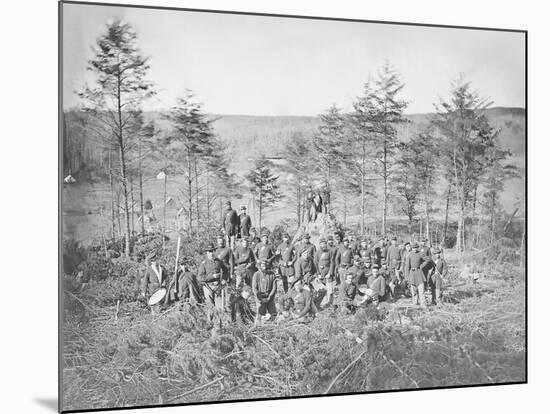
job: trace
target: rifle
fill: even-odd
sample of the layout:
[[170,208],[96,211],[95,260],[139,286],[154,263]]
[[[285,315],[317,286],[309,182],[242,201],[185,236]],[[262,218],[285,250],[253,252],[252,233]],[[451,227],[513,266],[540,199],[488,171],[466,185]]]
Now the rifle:
[[[174,290],[178,293],[178,275],[177,277],[178,269],[179,255],[181,243],[181,235],[178,235],[175,266],[174,275],[174,276],[173,280],[172,280],[168,289],[167,294],[164,301],[165,305],[167,305],[169,301],[169,299],[171,295]],[[174,297],[176,296],[175,294]]]

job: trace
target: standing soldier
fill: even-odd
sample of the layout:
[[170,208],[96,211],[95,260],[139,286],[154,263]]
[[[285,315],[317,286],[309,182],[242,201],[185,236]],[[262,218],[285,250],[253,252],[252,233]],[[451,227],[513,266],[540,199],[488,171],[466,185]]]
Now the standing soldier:
[[247,210],[246,206],[242,205],[240,209],[241,210],[241,214],[239,216],[239,229],[240,237],[243,238],[247,237],[251,234],[249,234],[251,226],[252,225],[250,216],[248,215],[246,210]]
[[322,192],[323,207],[323,211],[325,214],[329,214],[330,210],[331,199],[330,188],[328,183],[325,183]]
[[399,275],[399,270],[401,266],[401,252],[397,244],[397,238],[393,237],[391,240],[391,244],[387,250],[386,256],[385,258],[388,265],[390,276],[389,285],[391,297],[395,299],[395,289],[399,284],[400,280]]
[[357,285],[365,284],[366,283],[364,262],[359,255],[355,255],[353,259],[353,264],[348,270],[347,274],[352,273],[353,275],[353,283]]
[[198,278],[203,286],[203,293],[206,300],[207,304],[214,306],[215,304],[215,297],[222,281],[222,273],[225,271],[223,262],[214,255],[215,248],[213,244],[209,244],[206,249],[206,256],[200,264],[198,272]]
[[328,247],[326,239],[322,238],[319,242],[319,250],[315,254],[314,260],[319,276],[319,282],[326,286],[327,302],[328,306],[332,305],[334,297],[334,279],[332,276],[333,272],[332,253]]
[[368,242],[366,237],[363,237],[360,242],[360,245],[358,253],[362,260],[364,261],[366,257],[367,257],[371,258],[371,251],[368,246]]
[[232,272],[234,265],[234,258],[232,250],[226,245],[224,235],[219,235],[217,238],[217,247],[214,254],[224,265],[224,270],[222,274],[222,278],[225,282],[229,282],[232,276]]
[[413,251],[407,257],[405,265],[406,272],[411,289],[412,301],[413,305],[417,305],[419,300],[421,306],[426,306],[424,291],[424,284],[426,280],[423,269],[429,263],[430,259],[428,256],[424,256],[422,252],[419,251],[420,246],[416,241],[412,247]]
[[348,236],[349,242],[349,246],[351,249],[354,255],[358,254],[359,250],[359,245],[354,234],[352,233]]
[[255,246],[254,252],[257,262],[265,261],[269,267],[271,265],[271,261],[275,258],[275,250],[272,245],[268,241],[268,235],[265,231],[261,236],[261,242]]
[[352,250],[349,246],[349,240],[345,237],[341,245],[340,245],[336,254],[335,263],[335,269],[337,270],[340,283],[341,285],[345,280],[347,270],[352,266],[353,256],[354,256]]
[[448,272],[448,267],[446,261],[441,256],[441,250],[436,247],[433,251],[433,256],[432,260],[434,264],[434,267],[430,279],[430,285],[432,300],[432,304],[437,305],[441,305],[441,291],[443,287],[444,279]]
[[[157,253],[153,252],[145,260],[146,268],[140,283],[141,293],[142,297],[146,298],[150,296],[159,289],[166,286],[167,277],[165,269],[157,262]],[[160,303],[152,306],[151,311],[152,314],[158,313],[160,309]]]
[[268,263],[263,259],[260,263],[260,269],[254,274],[252,282],[252,288],[256,301],[257,305],[255,325],[262,322],[261,317],[268,313],[270,314],[269,320],[274,319],[277,314],[275,303],[276,285],[275,276],[268,269]]
[[248,245],[248,238],[245,237],[241,239],[241,245],[236,248],[234,253],[234,257],[236,268],[235,272],[236,274],[236,287],[240,287],[244,280],[244,284],[250,286],[253,274],[256,272],[256,262],[255,258],[254,253]]
[[300,244],[299,249],[300,249],[300,253],[305,250],[307,251],[309,256],[313,259],[315,257],[316,249],[315,245],[310,242],[310,236],[307,232],[304,236],[304,241]]
[[226,238],[226,242],[228,246],[234,247],[234,241],[235,237],[238,233],[239,229],[239,218],[236,211],[231,207],[231,202],[227,200],[226,205],[226,210],[224,214],[223,221],[222,225],[225,233]]
[[429,240],[426,238],[425,238],[422,243],[421,250],[424,256],[428,256],[431,257],[431,250]]
[[306,198],[307,202],[308,211],[307,212],[307,220],[308,222],[315,221],[317,216],[317,211],[315,205],[315,200],[314,202],[315,195],[311,187],[309,187]]
[[290,242],[290,238],[287,232],[283,236],[283,241],[279,245],[276,250],[276,254],[279,258],[279,266],[278,270],[282,281],[283,287],[285,294],[288,290],[288,282],[292,283],[294,278],[294,263],[296,260],[296,252],[293,245]]
[[249,247],[254,251],[256,246],[260,243],[260,239],[258,237],[256,229],[257,228],[251,227],[249,231],[250,235],[249,240]]

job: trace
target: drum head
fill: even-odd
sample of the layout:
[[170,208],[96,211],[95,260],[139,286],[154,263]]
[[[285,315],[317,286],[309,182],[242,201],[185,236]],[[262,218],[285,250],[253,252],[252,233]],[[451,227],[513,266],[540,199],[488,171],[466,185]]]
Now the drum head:
[[164,288],[159,288],[161,289],[156,290],[151,296],[148,301],[148,305],[151,306],[155,305],[162,301],[162,300],[165,296],[167,292],[168,291]]

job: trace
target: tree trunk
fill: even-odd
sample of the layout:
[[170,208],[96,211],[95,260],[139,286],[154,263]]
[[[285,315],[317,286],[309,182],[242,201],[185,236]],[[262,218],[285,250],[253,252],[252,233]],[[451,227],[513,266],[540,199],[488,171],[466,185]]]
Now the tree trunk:
[[425,205],[426,227],[426,237],[429,241],[431,244],[430,221],[430,205],[429,201],[430,193],[430,182],[429,177],[426,184],[425,201]]
[[199,189],[198,184],[199,186],[198,180],[197,163],[197,159],[198,158],[194,157],[194,164],[195,184],[195,199],[196,207],[197,227],[201,226],[200,225],[200,217],[199,198]]
[[167,183],[167,175],[165,170],[164,175],[164,182],[163,203],[163,228],[162,232],[163,240],[163,251],[165,248],[166,228],[166,211]]
[[442,244],[443,242],[444,247],[446,247],[446,242],[448,223],[449,203],[451,191],[451,185],[449,184],[446,200],[445,220],[444,224],[443,235]]
[[112,230],[112,237],[113,241],[115,240],[116,236],[116,222],[115,218],[114,199],[113,175],[112,162],[112,154],[113,150],[111,144],[109,147],[109,182],[111,197],[111,208]]
[[133,181],[132,177],[130,175],[130,184],[131,204],[131,234],[134,235],[134,228],[135,206],[134,194]]
[[125,232],[126,236],[125,245],[125,255],[128,259],[130,256],[130,221],[129,210],[128,193],[125,151],[125,144],[123,135],[122,118],[121,86],[121,76],[119,72],[117,79],[117,99],[118,127],[118,137],[119,151],[120,165],[121,179],[123,194],[123,203],[125,218]]
[[143,194],[143,179],[142,162],[141,141],[141,137],[138,142],[138,164],[139,186],[140,207],[141,221],[141,234],[144,235],[145,233],[144,205]]
[[192,210],[192,201],[193,203],[192,194],[192,183],[191,172],[192,174],[191,165],[191,157],[189,147],[187,150],[187,175],[188,205],[188,211],[189,223],[188,227],[190,231],[192,228],[192,217],[193,219]]
[[296,206],[297,222],[299,228],[301,225],[301,186],[302,185],[298,184],[297,189],[297,202]]
[[383,205],[383,213],[381,233],[383,235],[385,235],[386,231],[387,207],[387,151],[387,145],[386,138],[384,135],[383,163],[383,176],[384,182]]

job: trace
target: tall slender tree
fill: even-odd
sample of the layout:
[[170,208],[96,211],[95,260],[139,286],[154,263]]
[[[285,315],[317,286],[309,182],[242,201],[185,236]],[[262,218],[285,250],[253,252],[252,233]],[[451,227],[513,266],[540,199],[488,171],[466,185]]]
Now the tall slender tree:
[[88,70],[95,75],[94,83],[91,87],[88,83],[79,94],[84,109],[94,116],[99,121],[104,132],[117,148],[119,161],[119,179],[121,184],[123,200],[122,205],[125,217],[125,255],[129,258],[131,238],[129,198],[126,156],[131,139],[129,132],[135,129],[136,115],[140,110],[143,101],[153,95],[154,91],[152,83],[145,78],[150,67],[148,58],[142,55],[137,45],[137,34],[130,25],[119,20],[107,24],[106,32],[97,39],[96,43],[92,48],[93,56],[88,63]]
[[274,166],[272,162],[268,160],[265,156],[263,156],[256,160],[254,168],[250,170],[250,171],[246,177],[250,184],[250,190],[253,195],[255,201],[258,209],[258,225],[261,230],[263,216],[266,209],[274,205],[278,200],[282,199],[283,196],[279,189],[278,175],[273,174],[273,170]]
[[409,103],[399,97],[405,85],[401,80],[400,75],[387,60],[382,67],[375,82],[376,92],[372,95],[376,105],[377,110],[373,125],[376,133],[371,135],[374,146],[374,153],[377,163],[377,171],[381,178],[383,183],[383,197],[382,234],[385,234],[387,225],[388,205],[388,201],[390,190],[390,182],[395,160],[395,150],[399,143],[397,133],[397,124],[408,122],[403,114]]
[[446,168],[446,175],[452,178],[452,184],[455,190],[458,213],[457,231],[455,248],[457,252],[463,252],[465,245],[465,221],[467,210],[479,184],[487,170],[486,155],[496,145],[496,141],[499,131],[494,129],[489,123],[485,115],[485,111],[492,103],[486,98],[482,98],[478,92],[473,90],[470,83],[461,76],[456,80],[452,82],[451,97],[447,100],[441,99],[439,104],[435,104],[436,113],[432,122],[443,136],[442,153],[445,158],[443,164]]

